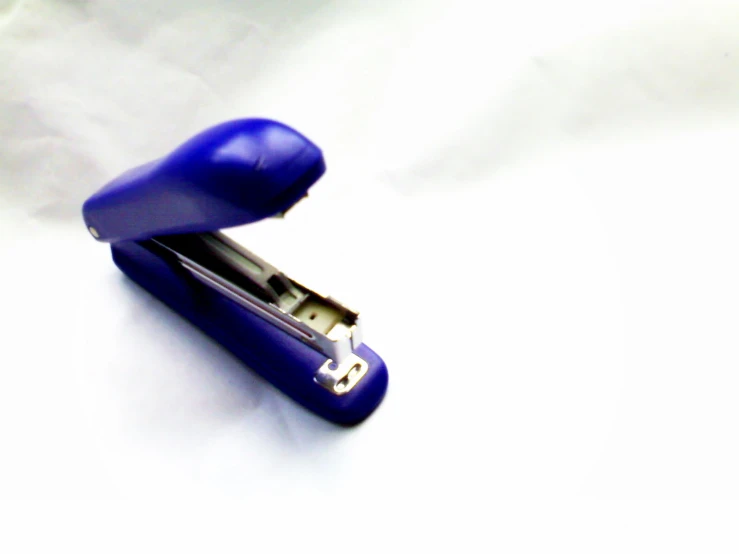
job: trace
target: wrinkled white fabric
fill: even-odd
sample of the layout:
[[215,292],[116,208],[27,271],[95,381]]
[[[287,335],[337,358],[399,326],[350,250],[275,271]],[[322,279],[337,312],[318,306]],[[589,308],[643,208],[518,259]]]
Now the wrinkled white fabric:
[[[428,551],[435,547],[451,552],[732,552],[737,550],[739,336],[739,193],[739,7],[732,1],[383,1],[0,0],[0,309],[3,335],[0,362],[0,504],[3,508],[2,552],[117,552]],[[130,167],[162,155],[199,130],[226,119],[251,116],[276,118],[303,132],[324,149],[329,172],[288,218],[232,231],[249,247],[290,274],[362,310],[367,341],[388,363],[391,381],[385,402],[365,424],[347,431],[325,423],[288,400],[116,271],[107,248],[91,239],[80,220],[81,202],[105,182]]]

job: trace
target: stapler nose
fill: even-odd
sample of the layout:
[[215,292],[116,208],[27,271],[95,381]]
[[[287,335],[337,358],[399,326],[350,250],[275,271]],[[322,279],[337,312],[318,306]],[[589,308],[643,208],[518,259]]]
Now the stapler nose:
[[301,199],[326,170],[322,151],[300,133],[280,123],[262,119],[246,119],[223,123],[198,134],[164,157],[128,171],[88,198],[83,207],[83,219],[94,238],[104,242],[139,239],[157,235],[204,232],[251,223],[285,212]]
[[323,154],[317,146],[291,128],[268,120],[248,120],[248,125],[231,122],[210,129],[184,144],[167,157],[162,165],[162,169],[178,176],[211,183],[211,193],[222,195],[224,199],[231,200],[236,196],[240,199],[248,198],[248,203],[255,211],[255,218],[271,212],[287,210],[305,194],[305,183],[315,181],[325,170]]

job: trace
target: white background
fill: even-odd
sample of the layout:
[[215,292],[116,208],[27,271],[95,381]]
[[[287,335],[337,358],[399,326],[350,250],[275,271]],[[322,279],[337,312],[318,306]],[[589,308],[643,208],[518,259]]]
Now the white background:
[[[739,349],[739,163],[739,6],[734,2],[520,0],[516,2],[426,1],[0,0],[0,496],[0,552],[349,552],[441,549],[447,552],[736,552],[739,547]],[[87,236],[79,212],[85,198],[120,171],[162,155],[199,130],[229,118],[269,116],[299,129],[323,148],[330,171],[285,221],[271,221],[234,232],[249,247],[295,276],[362,309],[368,343],[386,359],[392,380],[384,404],[365,424],[350,430],[333,427],[293,404],[117,272],[105,247]]]

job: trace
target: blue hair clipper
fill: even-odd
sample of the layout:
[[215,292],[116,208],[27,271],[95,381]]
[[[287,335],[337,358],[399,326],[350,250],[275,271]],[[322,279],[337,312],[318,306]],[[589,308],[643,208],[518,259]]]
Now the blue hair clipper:
[[359,314],[329,297],[317,293],[294,280],[221,233],[220,229],[247,224],[283,214],[302,198],[326,170],[321,150],[298,132],[278,122],[260,119],[243,119],[223,123],[198,134],[165,157],[125,172],[85,201],[82,216],[91,235],[99,241],[110,243],[114,262],[130,278],[224,346],[257,373],[294,400],[328,420],[347,425],[361,422],[379,405],[387,389],[388,375],[384,361],[362,342]]

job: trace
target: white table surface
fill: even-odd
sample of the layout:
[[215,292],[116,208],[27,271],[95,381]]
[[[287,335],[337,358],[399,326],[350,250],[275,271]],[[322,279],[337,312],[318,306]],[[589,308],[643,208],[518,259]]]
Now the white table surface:
[[[739,348],[739,5],[716,1],[643,1],[395,2],[91,0],[1,0],[0,5],[0,319],[3,335],[0,365],[0,550],[4,552],[498,552],[735,552],[739,546]],[[106,247],[87,236],[79,212],[85,198],[117,173],[161,155],[208,125],[246,115],[276,118],[300,130],[322,147],[330,170],[288,218],[233,231],[245,244],[289,273],[361,309],[367,343],[385,358],[392,378],[385,402],[365,424],[350,430],[335,428],[295,405],[116,271]]]

